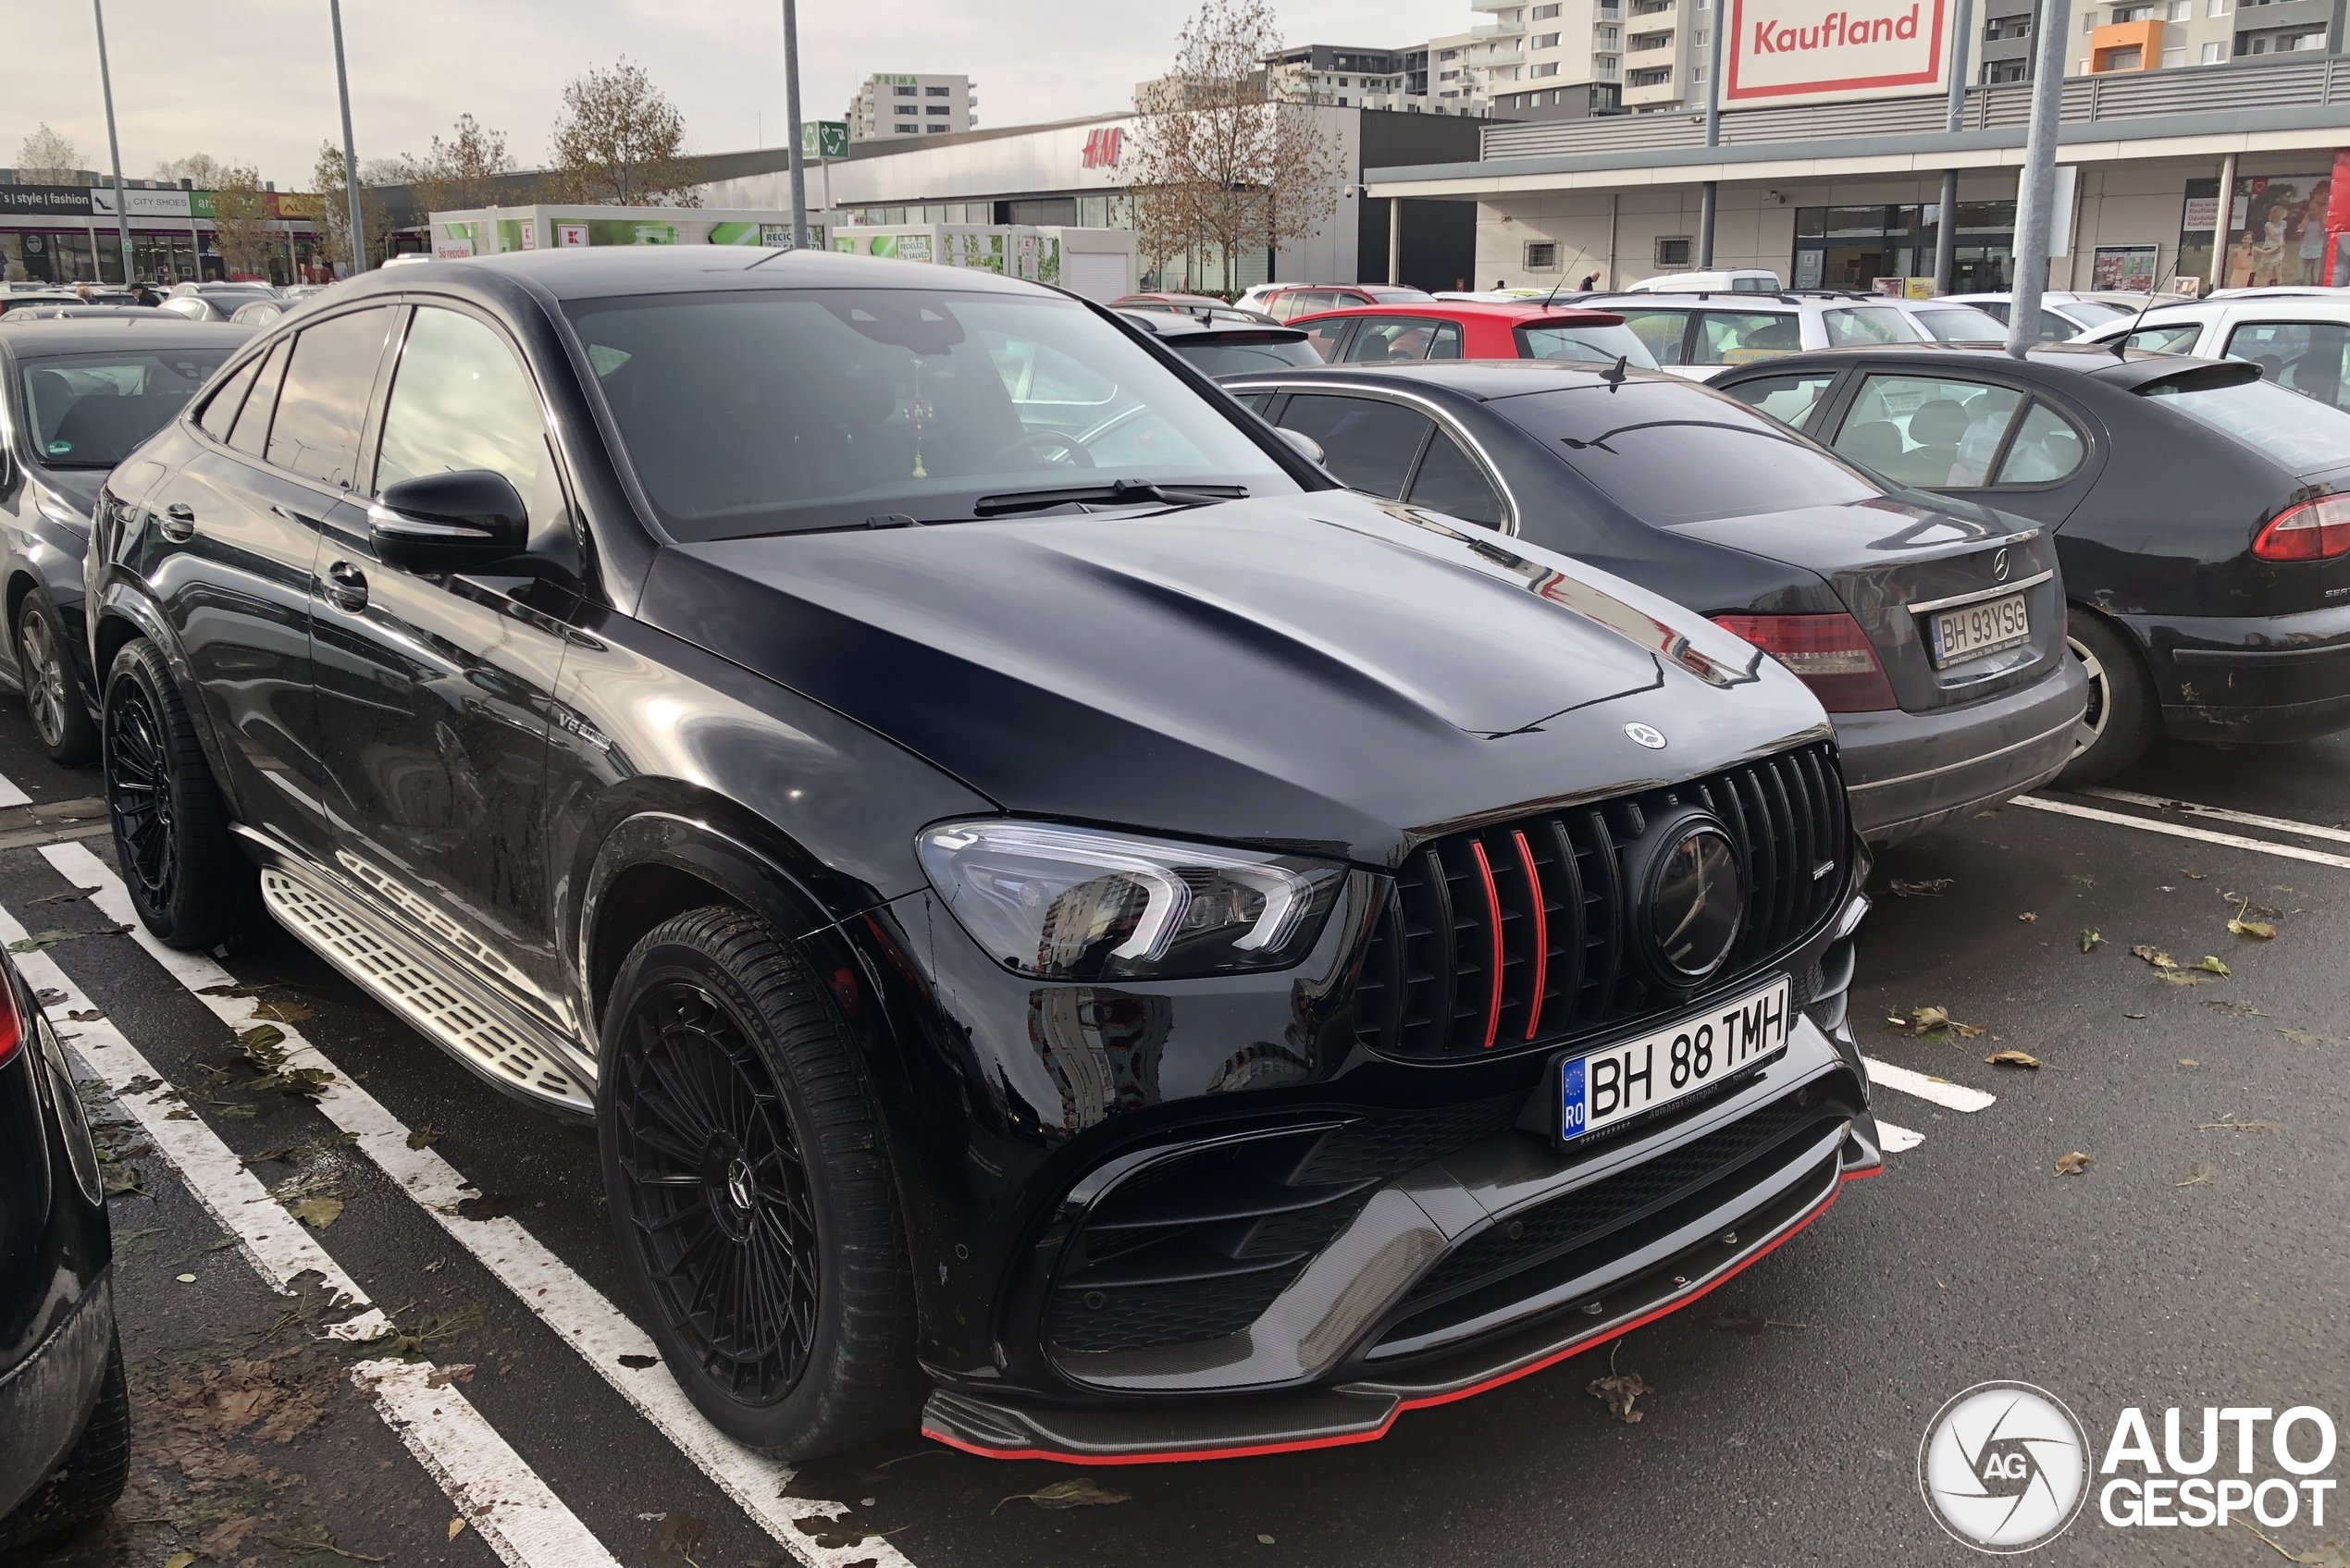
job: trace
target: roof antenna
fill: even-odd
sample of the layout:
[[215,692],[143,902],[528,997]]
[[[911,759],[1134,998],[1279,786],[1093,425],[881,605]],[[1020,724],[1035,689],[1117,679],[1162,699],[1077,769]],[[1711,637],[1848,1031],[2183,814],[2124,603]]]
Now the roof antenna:
[[1565,278],[1583,258],[1587,251],[1587,247],[1579,247],[1576,256],[1569,266],[1562,269],[1558,281],[1553,286],[1552,290],[1543,298],[1542,308],[1546,310],[1550,308]]
[[1620,386],[1626,378],[1628,353],[1621,355],[1612,367],[1600,373],[1600,379],[1613,387]]
[[2150,310],[2155,299],[2155,287],[2149,282],[2147,300],[2133,321],[2132,327],[2114,340],[2114,352],[2117,359],[2126,359],[2128,340],[2135,334],[2146,312]]

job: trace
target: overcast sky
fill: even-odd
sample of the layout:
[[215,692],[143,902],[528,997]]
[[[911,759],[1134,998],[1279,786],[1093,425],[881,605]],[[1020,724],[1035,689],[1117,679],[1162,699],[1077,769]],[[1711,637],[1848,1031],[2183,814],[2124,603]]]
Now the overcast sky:
[[[431,137],[465,111],[506,134],[524,167],[541,162],[563,82],[585,68],[625,56],[643,65],[683,110],[692,151],[717,152],[782,144],[780,0],[706,0],[692,6],[638,0],[343,0],[358,157],[426,152]],[[799,0],[804,116],[839,119],[855,84],[875,71],[966,73],[974,78],[983,129],[1131,108],[1132,84],[1165,69],[1190,4],[1173,0]],[[105,10],[125,177],[149,178],[159,161],[197,152],[257,166],[282,189],[306,188],[320,142],[340,139],[327,0],[107,0]],[[23,138],[43,120],[75,139],[86,168],[108,165],[92,13],[76,0],[27,4],[7,6],[6,92],[0,92],[0,165],[13,165]],[[1279,9],[1288,41],[1394,46],[1469,25],[1464,0],[1287,0]]]

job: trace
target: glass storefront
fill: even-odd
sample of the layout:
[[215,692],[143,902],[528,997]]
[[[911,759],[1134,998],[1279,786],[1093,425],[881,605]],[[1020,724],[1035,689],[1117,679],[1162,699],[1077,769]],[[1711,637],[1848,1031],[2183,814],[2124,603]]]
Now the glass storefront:
[[[2323,255],[2331,179],[2328,173],[2241,176],[2236,181],[2230,220],[2230,241],[2221,288],[2328,283]],[[2185,181],[2185,217],[2194,227],[2182,226],[2175,273],[2209,280],[2219,182],[2215,178]]]
[[[1937,204],[1808,207],[1797,209],[1791,273],[1794,287],[1868,290],[1878,277],[1924,276],[1933,273],[1940,227]],[[1960,203],[1952,292],[1998,291],[2009,286],[2012,257],[2013,201]]]
[[[0,278],[66,285],[80,282],[120,284],[125,280],[118,233],[109,228],[0,228]],[[138,281],[164,284],[194,279],[225,280],[230,273],[213,244],[210,232],[179,229],[133,229],[131,236],[133,274]],[[312,233],[275,234],[265,264],[267,280],[274,284],[319,280],[328,263],[321,239]]]

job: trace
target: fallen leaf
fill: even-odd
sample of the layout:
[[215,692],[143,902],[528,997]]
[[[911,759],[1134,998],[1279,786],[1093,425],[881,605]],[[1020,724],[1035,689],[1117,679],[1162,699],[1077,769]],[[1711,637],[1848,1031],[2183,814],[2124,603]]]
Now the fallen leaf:
[[2218,1122],[2199,1125],[2198,1130],[2225,1130],[2258,1134],[2272,1134],[2282,1130],[2282,1124],[2270,1120],[2254,1119],[2239,1120],[2230,1113]]
[[462,1517],[453,1517],[448,1522],[446,1539],[452,1541],[466,1526],[466,1521]]
[[302,1200],[288,1206],[288,1211],[292,1216],[315,1229],[323,1230],[334,1223],[344,1208],[344,1199],[331,1196],[317,1196]]
[[657,1356],[638,1354],[622,1354],[617,1359],[620,1364],[633,1370],[642,1370],[658,1364],[659,1360]]
[[1987,1064],[2034,1069],[2039,1068],[2042,1065],[2039,1059],[2024,1052],[2010,1048],[1993,1053],[1983,1059]]
[[176,1281],[184,1284],[196,1282],[198,1277],[191,1273],[184,1273],[175,1276]]
[[91,1008],[92,1009],[70,1010],[67,1013],[68,1020],[75,1022],[83,1022],[97,1021],[105,1019],[108,1016],[104,1009]]
[[655,1540],[653,1557],[655,1568],[699,1568],[697,1555],[707,1528],[707,1521],[674,1509],[663,1514]]
[[30,933],[26,938],[8,944],[8,951],[20,954],[41,951],[63,942],[73,940],[81,933],[54,928]]
[[340,1544],[333,1534],[315,1514],[304,1512],[284,1535],[270,1537],[270,1543],[296,1556],[329,1555],[353,1561],[381,1562],[388,1559],[349,1550]]
[[2055,1164],[2055,1173],[2059,1176],[2081,1174],[2094,1162],[2094,1157],[2081,1152],[2075,1151],[2060,1157]]
[[36,897],[28,901],[34,904],[61,904],[78,901],[91,896],[99,889],[77,887],[59,893]]
[[2079,938],[2080,950],[2085,954],[2092,951],[2105,941],[2100,932],[2093,928],[2084,928]]
[[1943,1006],[1923,1006],[1910,1009],[1906,1015],[1891,1015],[1886,1019],[1887,1027],[1914,1038],[1975,1038],[1984,1032],[1984,1027],[1954,1020]]
[[255,1019],[286,1023],[296,1023],[314,1018],[313,1008],[298,1001],[280,999],[263,1002],[254,1008],[251,1016]]
[[2313,1032],[2294,1028],[2279,1028],[2276,1032],[2294,1043],[2306,1046],[2320,1046],[2335,1044],[2334,1041]]
[[265,983],[254,984],[227,984],[200,988],[197,994],[203,995],[227,997],[247,997],[262,994],[271,987]]
[[1890,889],[1897,897],[1924,897],[1940,896],[1954,883],[1955,878],[1942,878],[1913,880],[1891,879]]
[[2178,969],[2178,963],[2167,953],[2147,945],[2137,945],[2131,948],[2132,955],[2146,962],[2158,971],[2169,971]]
[[2182,874],[2192,880],[2204,880],[2204,873],[2190,868],[2182,868]]
[[2198,965],[2193,965],[2193,969],[2223,977],[2232,975],[2232,969],[2215,956],[2207,955]]
[[2130,1012],[2123,1014],[2125,1018],[2136,1020],[2145,1020],[2148,1015],[2139,1012]]
[[198,1560],[192,1551],[181,1550],[172,1554],[165,1561],[164,1568],[192,1568]]
[[2337,1542],[2328,1541],[2313,1550],[2304,1553],[2291,1551],[2277,1540],[2248,1524],[2245,1526],[2257,1537],[2289,1562],[2305,1565],[2308,1568],[2350,1568],[2350,1557]]
[[148,1075],[142,1074],[133,1078],[122,1085],[121,1093],[133,1095],[143,1094],[165,1086],[161,1080]]
[[54,988],[43,988],[35,993],[36,1000],[44,1006],[54,1006],[66,1002],[67,996],[64,992]]
[[1257,1541],[1262,1544],[1270,1546],[1276,1544],[1276,1539],[1272,1535],[1259,1533],[1256,1537]]
[[118,1257],[137,1256],[154,1249],[155,1242],[154,1239],[165,1233],[160,1226],[129,1230],[116,1230],[113,1236],[113,1253]]
[[991,1512],[991,1515],[1009,1502],[1025,1499],[1046,1510],[1062,1510],[1089,1505],[1107,1505],[1130,1500],[1129,1494],[1107,1489],[1089,1478],[1075,1477],[1048,1485],[1036,1492],[1004,1498]]
[[109,1197],[118,1195],[146,1195],[140,1167],[128,1164],[108,1164],[104,1166],[101,1172],[104,1193]]
[[[254,1054],[269,1052],[286,1039],[284,1031],[269,1024],[262,1024],[240,1031],[236,1038],[240,1049],[251,1058],[259,1059]],[[278,1058],[273,1056],[265,1065],[274,1066]]]
[[2215,1000],[2207,1000],[2201,1005],[2238,1017],[2265,1017],[2269,1016],[2249,1003]]
[[1653,1390],[1638,1373],[1626,1375],[1614,1375],[1591,1380],[1587,1386],[1587,1392],[1603,1401],[1614,1417],[1626,1424],[1639,1424],[1645,1414],[1634,1408],[1634,1400]]
[[2275,925],[2266,921],[2232,918],[2227,923],[2227,930],[2241,938],[2261,941],[2272,940],[2276,934]]
[[2027,923],[2035,923],[2038,919],[2036,912],[2026,911],[2019,914],[2017,918],[2020,921]]
[[263,1522],[257,1517],[249,1515],[223,1521],[200,1538],[197,1549],[204,1558],[218,1561],[236,1557],[244,1540]]
[[2215,1185],[2219,1172],[2216,1167],[2205,1162],[2195,1162],[2186,1167],[2183,1179],[2173,1183],[2174,1187],[2180,1188],[2201,1185],[2205,1186]]
[[438,1367],[426,1377],[427,1387],[433,1389],[446,1388],[451,1382],[470,1383],[476,1369],[476,1364],[457,1364]]
[[440,1136],[439,1130],[427,1124],[420,1126],[408,1133],[406,1140],[407,1146],[413,1150],[421,1150],[432,1147],[439,1140]]
[[2199,1068],[2200,1064],[2196,1058],[2178,1058],[2178,1065],[2188,1068]]

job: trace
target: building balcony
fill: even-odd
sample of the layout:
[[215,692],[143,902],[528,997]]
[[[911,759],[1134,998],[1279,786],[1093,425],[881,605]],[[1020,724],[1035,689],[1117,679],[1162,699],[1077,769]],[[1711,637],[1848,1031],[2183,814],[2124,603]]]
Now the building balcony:
[[1480,39],[1520,36],[1528,31],[1524,21],[1491,20],[1473,23],[1468,31],[1473,38]]
[[1621,102],[1627,109],[1676,103],[1682,95],[1680,85],[1668,76],[1665,80],[1640,84],[1627,79],[1623,91]]
[[1525,56],[1523,49],[1514,43],[1487,45],[1470,56],[1468,62],[1474,68],[1483,69],[1524,64]]
[[1625,53],[1628,56],[1651,55],[1673,50],[1675,41],[1674,34],[1669,32],[1633,35],[1626,40]]
[[2090,75],[2159,68],[2165,23],[2158,19],[2096,27],[2090,34],[2089,47]]

